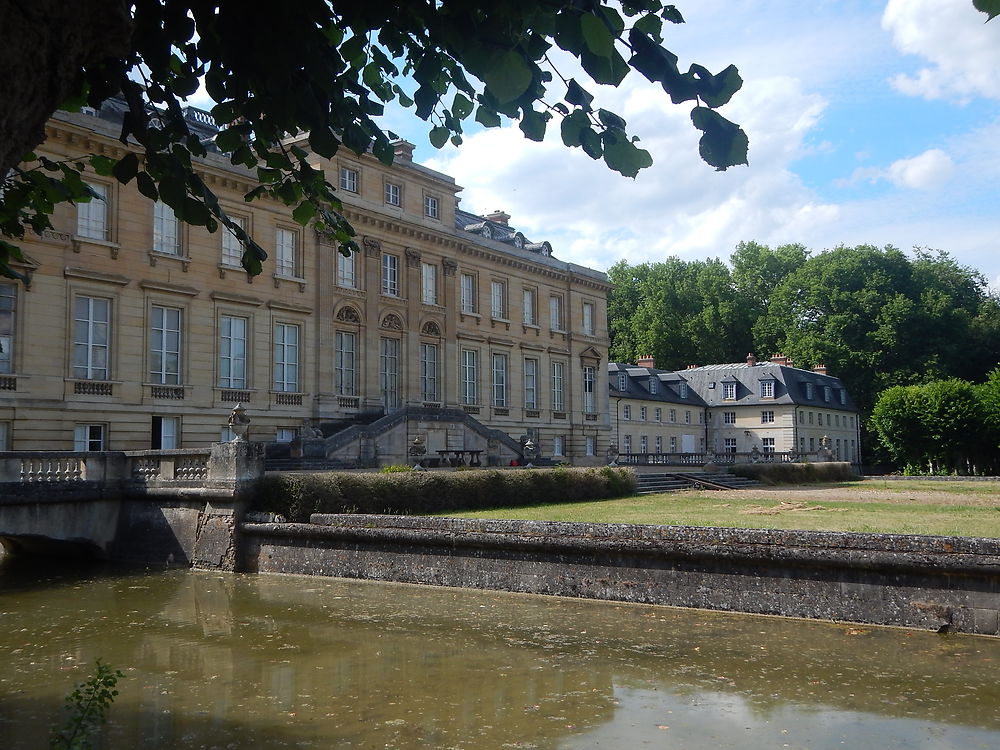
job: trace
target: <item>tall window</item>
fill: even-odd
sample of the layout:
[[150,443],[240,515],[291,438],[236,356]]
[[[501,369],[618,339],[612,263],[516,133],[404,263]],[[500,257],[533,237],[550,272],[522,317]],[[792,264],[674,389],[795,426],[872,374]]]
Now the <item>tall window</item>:
[[589,302],[584,302],[582,308],[582,332],[586,335],[594,335],[594,304]]
[[736,382],[723,382],[723,400],[734,400],[736,397]]
[[460,308],[462,313],[477,313],[476,292],[476,277],[471,274],[462,274],[460,278]]
[[775,421],[774,410],[765,410],[761,412],[761,423],[772,423]]
[[179,222],[172,208],[161,201],[156,201],[154,205],[153,214],[153,251],[175,255],[180,253],[180,241]]
[[658,385],[659,381],[656,375],[651,375],[648,380],[648,389],[650,394],[654,395],[658,393]]
[[655,421],[657,422],[661,422],[662,420],[662,408],[656,408],[655,411]]
[[648,438],[645,434],[640,437],[640,453],[644,454],[648,454]]
[[760,398],[774,398],[774,380],[762,380],[760,383]]
[[74,451],[101,451],[105,450],[106,444],[106,429],[104,424],[81,424],[74,427]]
[[565,436],[559,435],[553,436],[553,456],[565,456]]
[[724,419],[724,424],[729,425],[736,424],[736,412],[732,411],[727,411],[723,413]]
[[359,185],[359,174],[357,170],[345,167],[340,168],[340,189],[357,194]]
[[623,420],[631,420],[631,405],[625,404],[622,408],[622,416]]
[[219,386],[223,388],[245,388],[247,384],[246,374],[247,366],[247,336],[248,322],[246,318],[226,315],[220,317],[219,366]]
[[662,436],[655,436],[655,446],[654,451],[658,454],[662,453]]
[[179,418],[175,417],[157,416],[153,416],[151,420],[151,449],[158,450],[175,449],[179,447]]
[[592,457],[596,455],[596,437],[592,436],[585,436],[585,456]]
[[98,183],[88,183],[88,187],[97,195],[88,202],[77,204],[77,235],[87,238],[103,240],[108,239],[108,187]]
[[737,453],[737,442],[736,438],[724,438],[724,451],[727,453]]
[[631,435],[624,435],[622,439],[622,444],[621,451],[624,453],[631,453],[632,444],[631,443]]
[[439,208],[439,201],[437,197],[428,195],[424,199],[424,210],[425,216],[435,219],[438,219],[440,215]]
[[[222,226],[220,229],[222,254],[221,260],[223,265],[232,266],[236,267],[241,265],[243,252],[243,247],[241,243],[234,233],[227,226]],[[245,232],[246,229],[246,219],[239,217],[231,217],[234,223],[238,224]]]
[[563,331],[562,298],[557,296],[550,296],[550,329],[554,331]]
[[422,303],[430,305],[436,305],[438,301],[437,278],[437,266],[422,262],[421,267]]
[[825,402],[829,402],[831,400],[832,390],[830,386],[823,386],[823,398]]
[[538,360],[531,358],[524,359],[524,406],[528,409],[534,409],[538,408],[538,390],[537,386]]
[[639,417],[640,421],[646,421],[647,419],[647,407],[645,406],[641,406],[640,409],[640,415]]
[[13,373],[13,352],[15,329],[15,318],[17,295],[17,287],[10,283],[0,283],[0,373]]
[[532,288],[525,288],[523,291],[523,321],[525,325],[537,325],[537,309],[536,290]]
[[583,409],[585,413],[592,414],[596,412],[596,395],[595,391],[596,385],[596,368],[592,366],[583,366]]
[[677,453],[677,436],[670,436],[670,453]]
[[565,409],[564,392],[564,363],[560,362],[552,362],[551,367],[551,385],[552,391],[551,398],[552,410],[557,411],[562,411]]
[[689,387],[687,383],[679,383],[679,397],[683,399],[687,399],[689,394]]
[[689,410],[685,410],[685,424],[691,424],[691,411]]
[[814,391],[814,387],[812,383],[806,383],[805,385],[806,397],[809,401],[813,399]]
[[439,353],[438,344],[420,343],[421,392],[422,401],[435,402],[439,401],[438,388],[438,369]]
[[386,182],[384,186],[384,200],[385,204],[393,206],[401,206],[401,186],[397,184]]
[[342,287],[355,289],[357,285],[357,258],[356,254],[352,252],[348,255],[337,252],[337,284]]
[[623,392],[627,390],[627,373],[623,372],[618,372],[618,390]]
[[670,409],[669,412],[669,422],[672,423],[676,423],[676,409]]
[[74,304],[73,377],[82,379],[107,380],[109,376],[110,319],[111,304],[110,300],[85,296],[76,296]]
[[495,280],[491,282],[491,316],[496,319],[507,319],[506,304],[506,283],[503,281]]
[[399,376],[399,364],[400,343],[398,339],[392,338],[380,338],[380,385],[383,402],[386,409],[394,409],[399,407],[400,403]]
[[274,390],[285,392],[298,392],[300,387],[299,382],[299,346],[300,330],[298,325],[277,323],[274,328]]
[[150,323],[150,382],[160,384],[179,384],[181,380],[180,376],[181,354],[181,309],[153,306],[151,310]]
[[508,359],[506,354],[493,353],[492,358],[492,376],[493,406],[498,407],[505,407],[507,404],[507,371]]
[[357,345],[356,334],[349,332],[337,331],[335,335],[335,388],[338,395],[351,396],[356,395],[356,367]]
[[276,270],[279,275],[295,277],[300,276],[298,257],[298,233],[293,230],[278,228],[276,232]]
[[382,257],[382,293],[389,296],[399,296],[399,259],[396,255],[385,253]]
[[775,438],[771,437],[762,438],[762,449],[764,453],[775,453]]
[[478,399],[477,390],[477,351],[471,350],[463,349],[461,353],[461,392],[463,404],[476,404]]

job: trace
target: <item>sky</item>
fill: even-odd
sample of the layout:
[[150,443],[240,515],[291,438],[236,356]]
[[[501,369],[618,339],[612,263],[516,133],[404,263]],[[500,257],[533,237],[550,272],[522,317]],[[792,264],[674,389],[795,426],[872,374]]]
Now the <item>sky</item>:
[[[735,63],[746,83],[720,113],[743,126],[750,139],[749,165],[717,172],[698,157],[698,133],[689,122],[690,104],[672,105],[663,91],[632,71],[619,88],[591,86],[598,104],[621,114],[655,163],[631,180],[561,144],[556,123],[542,144],[525,140],[514,123],[498,129],[470,128],[462,146],[434,150],[427,138],[428,126],[404,110],[388,111],[383,124],[416,145],[415,160],[454,177],[463,188],[461,208],[481,214],[502,208],[531,241],[549,240],[557,258],[603,270],[623,259],[634,264],[676,256],[682,259],[728,258],[739,242],[752,240],[772,246],[801,242],[815,253],[841,245],[871,244],[941,249],[963,264],[982,272],[994,289],[1000,287],[1000,18],[990,23],[965,0],[677,0],[686,24],[667,27],[664,45],[679,56],[682,70],[695,61],[715,72]],[[572,74],[570,62],[562,61],[559,69]]]

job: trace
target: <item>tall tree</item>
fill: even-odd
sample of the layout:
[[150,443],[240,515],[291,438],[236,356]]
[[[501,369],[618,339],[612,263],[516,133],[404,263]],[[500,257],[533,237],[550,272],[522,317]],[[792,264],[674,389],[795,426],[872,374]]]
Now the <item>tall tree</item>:
[[[673,103],[692,102],[691,122],[702,134],[699,146],[701,157],[718,170],[746,162],[747,135],[717,112],[743,84],[734,65],[716,74],[696,63],[682,73],[676,56],[663,46],[664,24],[684,22],[677,8],[657,0],[495,0],[486,4],[463,0],[418,3],[389,0],[288,0],[279,8],[259,10],[239,0],[120,0],[36,0],[0,4],[0,61],[6,74],[0,84],[0,175],[4,175],[0,233],[15,240],[28,228],[41,232],[56,201],[89,199],[80,164],[55,163],[27,153],[41,141],[44,122],[67,98],[94,106],[121,92],[130,108],[120,138],[140,146],[117,162],[104,157],[91,158],[92,167],[125,183],[136,180],[143,195],[166,202],[182,220],[214,230],[224,224],[245,243],[244,266],[255,274],[266,254],[224,211],[191,164],[208,149],[188,128],[182,104],[203,85],[215,103],[210,112],[222,130],[212,143],[236,165],[254,169],[260,185],[247,199],[267,194],[293,207],[295,219],[329,233],[346,253],[356,248],[332,187],[310,161],[310,152],[329,158],[343,145],[360,154],[368,150],[387,163],[392,160],[391,136],[377,123],[386,103],[396,101],[430,124],[431,144],[459,143],[469,118],[486,127],[498,127],[505,117],[517,121],[526,138],[541,140],[551,120],[558,120],[563,141],[629,177],[651,164],[650,154],[635,144],[621,115],[593,105],[592,84],[618,85],[632,70],[662,87]],[[584,72],[579,79],[567,76],[553,63],[555,46],[577,59]],[[7,261],[20,255],[13,242],[0,240],[0,273],[15,274]],[[307,132],[309,150],[288,141]],[[402,76],[413,80],[412,97],[400,84]]]
[[791,273],[804,264],[811,254],[802,244],[787,244],[773,249],[753,241],[739,243],[730,258],[732,269],[732,276],[737,295],[746,308],[746,313],[753,322],[766,312],[775,288]]

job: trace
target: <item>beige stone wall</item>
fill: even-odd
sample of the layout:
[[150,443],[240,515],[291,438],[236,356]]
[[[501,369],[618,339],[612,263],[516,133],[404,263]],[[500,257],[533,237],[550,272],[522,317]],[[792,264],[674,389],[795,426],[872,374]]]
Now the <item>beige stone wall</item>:
[[[154,416],[179,419],[179,447],[202,447],[218,440],[231,408],[241,401],[252,419],[251,439],[273,440],[280,429],[297,429],[305,420],[335,422],[385,410],[380,370],[382,339],[396,343],[399,352],[398,405],[427,403],[421,389],[421,343],[438,347],[437,398],[430,403],[463,408],[484,423],[517,437],[535,429],[545,456],[562,440],[564,456],[586,464],[588,441],[598,457],[608,445],[608,394],[603,372],[607,359],[606,297],[609,287],[603,275],[454,229],[457,187],[452,178],[403,159],[391,168],[352,153],[322,164],[336,186],[343,167],[357,173],[357,193],[341,189],[346,214],[359,233],[355,288],[338,285],[336,250],[307,229],[292,222],[288,208],[265,200],[246,205],[241,196],[253,186],[250,174],[233,169],[221,156],[210,156],[199,169],[228,212],[243,219],[250,233],[272,255],[260,276],[251,279],[240,267],[222,262],[223,233],[182,225],[177,254],[153,251],[153,204],[135,189],[92,174],[87,178],[108,190],[106,238],[81,237],[76,206],[59,206],[53,219],[56,231],[24,243],[31,286],[17,284],[12,373],[0,373],[0,436],[13,450],[71,449],[77,425],[105,425],[108,449],[150,448]],[[107,301],[110,306],[109,372],[105,378],[73,376],[74,302],[81,297]],[[59,114],[50,124],[43,153],[55,159],[91,152],[122,155],[113,125],[86,115]],[[181,311],[180,383],[159,383],[152,375],[151,335],[154,307]],[[248,348],[246,382],[237,388],[220,385],[220,330],[224,315],[246,322]],[[298,388],[290,392],[274,388],[276,331],[284,325],[298,329]],[[355,392],[337,392],[335,343],[338,331],[356,336]],[[298,266],[294,274],[276,274],[275,247],[280,229],[295,233]],[[477,352],[476,397],[468,404],[462,394],[462,350]],[[494,403],[491,373],[494,355],[507,356],[505,404]],[[479,306],[474,315],[459,311],[461,275],[474,276]],[[396,256],[399,288],[394,295],[381,291],[384,256]],[[525,359],[537,362],[537,403],[530,409],[525,404]],[[437,300],[429,305],[422,300],[422,264],[436,268]],[[504,282],[507,302],[502,316],[490,315],[491,282]],[[595,367],[594,407],[585,413],[583,390],[584,367]],[[563,404],[552,403],[552,363],[563,367]],[[554,295],[562,301],[563,330],[550,327],[548,301]],[[536,291],[535,322],[525,323],[523,289]],[[400,187],[400,206],[386,205],[386,182]],[[584,303],[592,306],[593,331],[583,331]],[[426,216],[426,198],[435,198],[438,217]]]

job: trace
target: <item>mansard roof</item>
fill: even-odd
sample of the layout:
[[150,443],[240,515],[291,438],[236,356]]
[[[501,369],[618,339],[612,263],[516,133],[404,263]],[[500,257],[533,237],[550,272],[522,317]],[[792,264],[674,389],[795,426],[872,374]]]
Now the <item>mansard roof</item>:
[[[746,362],[708,365],[686,369],[682,373],[694,389],[702,395],[710,407],[731,404],[739,406],[773,404],[796,404],[839,409],[849,411],[858,411],[857,406],[840,379],[824,373],[797,368],[788,364],[764,361],[751,364]],[[725,399],[722,388],[716,385],[727,382],[737,384],[736,399]],[[767,380],[774,381],[773,397],[761,398],[760,382]]]
[[[631,398],[660,403],[690,406],[704,408],[707,404],[693,387],[688,387],[686,396],[681,395],[681,385],[687,383],[686,379],[676,372],[612,362],[608,364],[609,389],[611,397]],[[625,390],[619,390],[621,373],[625,375]],[[655,392],[651,392],[651,379],[656,381]]]

